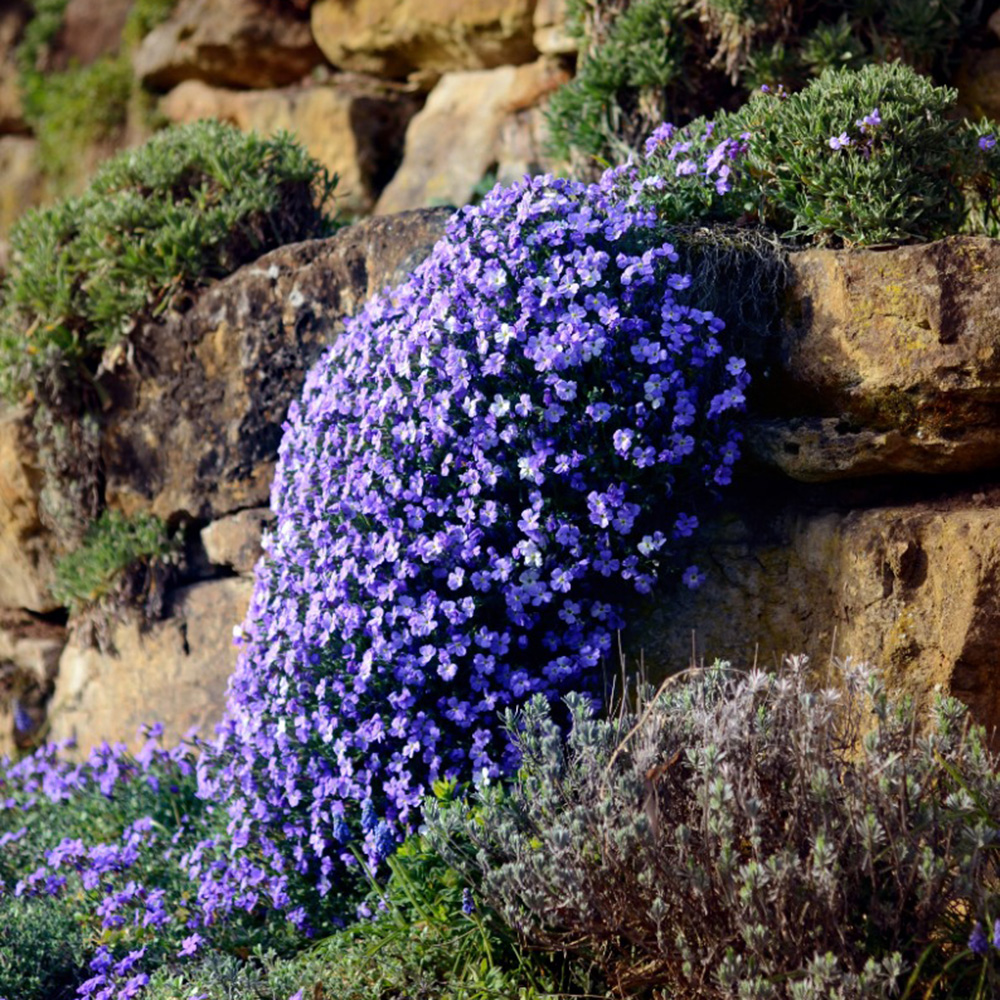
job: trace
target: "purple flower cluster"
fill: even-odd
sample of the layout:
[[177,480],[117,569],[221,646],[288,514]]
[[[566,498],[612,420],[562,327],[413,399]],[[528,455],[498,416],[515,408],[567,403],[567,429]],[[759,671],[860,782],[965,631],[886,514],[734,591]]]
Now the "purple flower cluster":
[[846,131],[842,131],[839,135],[831,137],[828,141],[830,149],[836,151],[857,148],[866,159],[870,157],[877,136],[882,125],[882,121],[879,109],[875,108],[870,113],[855,121],[855,125],[859,132],[858,137],[854,138]]
[[[205,926],[205,917],[191,904],[186,879],[179,885],[180,856],[203,836],[205,811],[194,795],[194,752],[187,742],[168,750],[159,743],[163,727],[153,726],[139,752],[132,756],[122,744],[96,746],[85,761],[75,762],[63,753],[66,745],[50,744],[14,765],[0,767],[0,897],[52,896],[78,911],[96,939],[118,945],[100,944],[89,961],[90,976],[79,985],[76,996],[93,1000],[130,1000],[139,994],[150,978],[142,966],[165,950],[174,955],[173,941],[181,942],[176,956],[193,956],[202,939],[194,929]],[[189,816],[185,810],[189,805],[197,815]]]
[[[452,218],[446,237],[406,284],[371,301],[311,372],[286,422],[272,495],[277,521],[260,564],[217,756],[200,765],[201,794],[229,809],[228,844],[209,843],[188,858],[203,909],[211,913],[256,897],[286,911],[299,927],[308,923],[296,883],[329,895],[358,851],[375,866],[416,823],[423,798],[437,778],[482,779],[510,771],[514,755],[497,715],[536,693],[553,700],[572,688],[596,691],[600,665],[631,601],[677,565],[707,498],[730,481],[740,436],[732,424],[749,380],[743,361],[723,355],[718,317],[685,306],[678,296],[689,280],[672,269],[676,253],[658,239],[655,214],[620,192],[621,170],[594,186],[540,176],[494,192]],[[722,183],[730,147],[723,143],[713,174]],[[689,566],[684,582],[698,584],[698,570]]]
[[[675,143],[670,141],[679,134],[677,129],[672,123],[663,123],[646,139],[644,147],[645,156],[647,160],[664,158],[673,165],[672,171],[675,178],[690,177],[699,183],[711,185],[719,196],[727,194],[733,189],[733,181],[738,162],[746,152],[749,135],[744,133],[739,139],[726,138],[708,147],[704,146],[711,140],[715,127],[714,122],[707,122],[701,137],[692,137],[689,130],[683,130]],[[671,168],[658,161],[659,169],[669,176]]]

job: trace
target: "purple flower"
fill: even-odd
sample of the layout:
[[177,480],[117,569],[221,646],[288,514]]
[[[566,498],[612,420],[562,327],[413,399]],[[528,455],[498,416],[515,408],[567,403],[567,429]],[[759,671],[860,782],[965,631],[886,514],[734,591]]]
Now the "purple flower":
[[197,933],[193,933],[183,939],[181,947],[177,953],[178,957],[187,957],[195,955],[200,947],[204,940],[201,935]]
[[987,151],[993,149],[997,143],[996,135],[990,134],[979,138],[978,143],[980,150]]
[[984,956],[988,953],[989,943],[981,922],[976,921],[968,941],[968,947],[976,956]]
[[878,108],[875,108],[871,113],[856,121],[855,124],[860,128],[862,132],[867,133],[873,131],[881,126],[882,122]]
[[831,150],[838,150],[850,147],[853,144],[847,132],[843,132],[838,136],[834,136],[829,139],[828,144]]

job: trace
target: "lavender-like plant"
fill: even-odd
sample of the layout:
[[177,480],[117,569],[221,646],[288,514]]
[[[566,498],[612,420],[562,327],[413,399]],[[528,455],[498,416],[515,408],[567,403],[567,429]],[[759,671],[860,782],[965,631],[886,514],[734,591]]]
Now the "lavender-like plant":
[[[1000,781],[982,730],[969,726],[961,703],[942,697],[923,731],[911,701],[890,698],[869,667],[846,663],[838,688],[818,690],[802,657],[775,674],[733,671],[726,663],[677,676],[635,713],[597,720],[585,700],[570,698],[573,726],[566,740],[545,702],[536,699],[507,721],[523,756],[522,768],[510,789],[481,788],[470,804],[426,807],[429,841],[529,943],[594,958],[623,997],[654,987],[667,995],[720,1000],[737,996],[779,1000],[895,997],[908,979],[913,996],[938,996],[929,984],[955,976],[955,949],[942,932],[949,922],[969,927],[997,882],[995,817],[1000,809]],[[988,949],[981,924],[969,944],[975,952]]]

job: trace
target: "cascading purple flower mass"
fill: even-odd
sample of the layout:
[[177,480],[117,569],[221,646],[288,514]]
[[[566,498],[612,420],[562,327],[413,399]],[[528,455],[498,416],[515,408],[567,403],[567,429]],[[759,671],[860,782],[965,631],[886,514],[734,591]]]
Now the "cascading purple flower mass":
[[[628,187],[628,166],[589,186],[545,176],[493,191],[480,206],[459,211],[444,238],[406,284],[371,301],[312,370],[286,422],[272,497],[277,523],[259,567],[217,759],[201,764],[201,794],[227,804],[232,848],[223,864],[212,851],[189,861],[206,911],[219,911],[252,889],[280,908],[294,905],[289,873],[303,875],[326,896],[357,848],[376,864],[418,819],[420,803],[436,779],[498,777],[515,763],[498,713],[536,693],[555,700],[571,689],[600,693],[600,666],[635,594],[646,594],[667,570],[683,570],[683,548],[709,495],[729,483],[740,436],[731,423],[749,379],[742,360],[725,356],[717,339],[722,321],[682,304],[689,278],[674,271],[677,255],[658,235],[655,216]],[[696,586],[697,567],[689,566],[682,579]]]

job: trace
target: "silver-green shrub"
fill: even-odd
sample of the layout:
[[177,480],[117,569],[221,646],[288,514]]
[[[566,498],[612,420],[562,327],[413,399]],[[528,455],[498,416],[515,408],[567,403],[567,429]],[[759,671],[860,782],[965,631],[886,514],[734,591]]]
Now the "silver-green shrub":
[[[585,699],[568,699],[572,725],[565,740],[548,706],[537,700],[510,719],[524,763],[511,788],[480,786],[473,801],[461,808],[430,808],[431,839],[451,862],[481,883],[481,894],[532,944],[591,956],[623,996],[654,987],[665,996],[850,1000],[893,995],[921,960],[927,973],[950,955],[927,950],[946,921],[971,920],[996,873],[994,848],[1000,792],[994,759],[958,701],[942,697],[923,730],[911,701],[890,699],[870,669],[846,663],[837,688],[816,690],[803,659],[794,659],[777,675],[737,672],[722,664],[676,677],[632,716],[597,720]],[[470,836],[476,849],[458,848]]]

